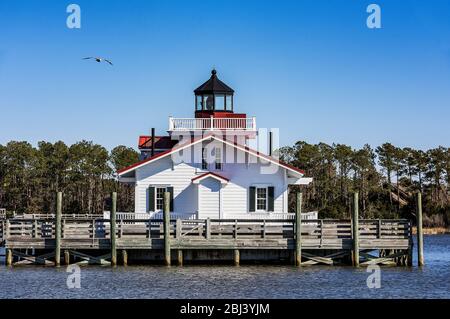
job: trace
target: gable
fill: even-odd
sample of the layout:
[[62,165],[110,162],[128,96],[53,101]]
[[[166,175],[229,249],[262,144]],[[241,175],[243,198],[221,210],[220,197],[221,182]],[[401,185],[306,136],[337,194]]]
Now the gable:
[[228,141],[214,135],[209,134],[201,138],[191,139],[191,141],[184,143],[180,143],[171,149],[161,153],[142,161],[120,170],[117,172],[119,177],[129,177],[134,176],[133,172],[140,167],[151,164],[162,159],[171,156],[176,155],[189,148],[193,148],[196,152],[195,146],[199,147],[198,143],[202,143],[205,141],[212,141],[214,140],[222,143],[238,151],[254,157],[260,161],[269,163],[286,169],[293,177],[300,178],[304,176],[304,171],[290,165],[282,162],[275,158],[261,153],[246,146],[234,142]]

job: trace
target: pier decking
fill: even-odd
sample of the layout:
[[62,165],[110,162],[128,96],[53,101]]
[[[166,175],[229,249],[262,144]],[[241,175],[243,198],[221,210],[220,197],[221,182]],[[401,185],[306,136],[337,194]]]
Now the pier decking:
[[[325,264],[329,265],[342,264],[351,264],[355,266],[373,264],[412,265],[412,224],[410,220],[400,219],[396,220],[390,219],[367,220],[358,218],[358,197],[355,193],[352,220],[335,220],[329,219],[301,220],[301,193],[297,198],[296,219],[265,220],[261,219],[216,219],[194,220],[171,219],[169,211],[170,194],[165,192],[165,198],[163,219],[117,219],[116,210],[116,193],[112,194],[112,209],[110,219],[92,216],[77,216],[63,215],[61,207],[62,193],[57,194],[57,212],[55,218],[0,218],[0,245],[6,248],[6,264],[37,264],[60,265],[62,250],[65,263],[92,264],[117,264],[117,251],[121,252],[122,264],[127,265],[128,261],[137,262],[144,260],[161,261],[170,266],[174,259],[180,266],[185,261],[200,261],[205,262],[231,260],[238,266],[241,260],[265,262],[272,261],[286,261],[300,265]],[[421,231],[418,237],[419,266],[423,264],[422,238]],[[420,207],[417,214],[421,215]]]
[[[294,252],[296,245],[295,221],[283,220],[218,220],[214,219],[200,220],[178,220],[170,220],[168,243],[171,251],[202,250],[285,250]],[[316,263],[334,264],[336,257],[343,257],[350,254],[354,247],[354,241],[352,237],[352,224],[350,220],[326,220],[302,220],[301,231],[301,244],[302,256],[307,264]],[[0,241],[13,255],[36,262],[32,255],[27,257],[23,251],[35,250],[52,251],[56,250],[56,222],[51,219],[16,219],[1,220],[0,225]],[[376,261],[379,256],[369,256],[368,252],[373,250],[384,251],[390,250],[395,251],[395,258],[407,256],[412,248],[411,233],[411,223],[407,220],[359,220],[359,248],[365,262]],[[82,218],[62,217],[60,249],[72,251],[107,251],[111,249],[111,220],[98,218],[90,219]],[[164,250],[165,244],[163,220],[136,220],[118,220],[116,227],[116,249],[131,251]],[[321,250],[334,251],[330,256],[316,253]],[[94,252],[88,256],[96,256]]]

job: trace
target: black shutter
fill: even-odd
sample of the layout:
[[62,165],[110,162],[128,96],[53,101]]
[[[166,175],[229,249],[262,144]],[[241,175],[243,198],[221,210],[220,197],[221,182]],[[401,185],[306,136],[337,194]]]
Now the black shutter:
[[174,210],[174,203],[173,196],[174,188],[172,187],[167,187],[167,192],[171,193],[170,194],[170,212],[173,212]]
[[268,210],[269,212],[273,212],[274,210],[274,187],[268,187]]
[[251,212],[255,212],[255,207],[256,191],[256,187],[249,187],[249,211]]
[[155,187],[149,187],[148,191],[149,195],[149,210],[150,212],[154,212],[155,210]]

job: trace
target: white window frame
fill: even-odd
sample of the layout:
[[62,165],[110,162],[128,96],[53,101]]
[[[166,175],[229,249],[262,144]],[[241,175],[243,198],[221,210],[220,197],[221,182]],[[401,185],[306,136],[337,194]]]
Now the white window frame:
[[[154,212],[160,212],[164,210],[164,194],[167,190],[168,187],[172,187],[169,185],[149,185],[155,189],[155,193],[154,204],[155,209]],[[162,208],[158,208],[158,189],[164,189],[164,190],[162,194]]]
[[[215,150],[215,161],[214,165],[215,170],[223,171],[223,164],[222,149],[220,147],[216,147]],[[218,168],[218,163],[220,166],[220,168]]]
[[[255,185],[255,212],[260,212],[268,213],[268,186],[261,186]],[[258,209],[258,189],[265,189],[265,209]]]

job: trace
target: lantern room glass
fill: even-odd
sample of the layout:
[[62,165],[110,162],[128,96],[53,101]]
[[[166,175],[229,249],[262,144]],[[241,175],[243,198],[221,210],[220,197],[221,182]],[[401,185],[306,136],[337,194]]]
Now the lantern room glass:
[[219,94],[203,94],[195,95],[195,111],[224,111],[233,112],[233,94],[223,94],[217,93]]
[[215,110],[214,109],[214,97],[211,93],[211,95],[204,95],[203,98],[203,104],[204,110],[211,111]]
[[196,98],[196,109],[197,111],[201,111],[202,109],[202,101],[203,97],[201,95],[197,95]]
[[218,111],[224,111],[225,109],[225,95],[221,94],[216,94],[215,97],[215,110]]

